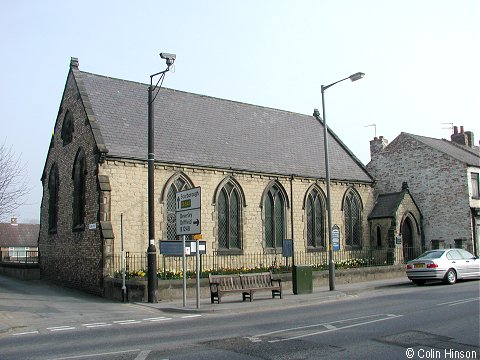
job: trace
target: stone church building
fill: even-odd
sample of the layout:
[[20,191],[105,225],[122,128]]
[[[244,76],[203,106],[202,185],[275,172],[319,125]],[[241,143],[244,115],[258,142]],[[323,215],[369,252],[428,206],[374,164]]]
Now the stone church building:
[[[155,101],[155,229],[157,250],[160,240],[177,240],[175,221],[175,192],[201,186],[202,197],[201,210],[203,240],[207,243],[207,253],[214,253],[218,256],[245,256],[249,254],[274,254],[281,252],[283,239],[293,239],[295,252],[306,254],[326,253],[328,249],[323,124],[318,112],[311,116],[175,90],[162,88]],[[147,85],[80,71],[78,59],[72,58],[42,176],[43,192],[39,241],[40,265],[42,277],[89,292],[102,294],[104,277],[112,275],[115,256],[120,254],[122,235],[126,250],[132,253],[145,253],[148,242],[147,176]],[[408,220],[410,245],[421,246],[421,214],[405,188],[400,192],[377,202],[373,178],[362,164],[329,128],[328,133],[330,163],[332,223],[340,229],[340,249],[345,252],[353,249],[399,247],[403,244],[395,241],[401,233],[404,219]]]

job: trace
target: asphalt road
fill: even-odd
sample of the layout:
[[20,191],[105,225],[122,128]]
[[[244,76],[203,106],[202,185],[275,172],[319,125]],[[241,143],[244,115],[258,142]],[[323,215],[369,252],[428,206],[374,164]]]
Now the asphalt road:
[[[203,359],[440,359],[479,358],[480,281],[461,282],[451,286],[433,283],[419,288],[403,279],[389,282],[381,286],[347,287],[334,298],[314,296],[304,297],[295,306],[295,295],[282,300],[259,296],[251,305],[235,299],[218,311],[171,312],[164,308],[110,302],[67,291],[59,295],[54,288],[38,304],[30,303],[30,311],[37,306],[39,316],[31,321],[25,318],[28,303],[21,304],[31,295],[18,293],[15,284],[0,277],[0,315],[14,317],[16,313],[13,308],[16,302],[24,311],[18,313],[17,327],[0,334],[0,359],[98,359],[102,360]],[[2,285],[9,287],[6,291]]]

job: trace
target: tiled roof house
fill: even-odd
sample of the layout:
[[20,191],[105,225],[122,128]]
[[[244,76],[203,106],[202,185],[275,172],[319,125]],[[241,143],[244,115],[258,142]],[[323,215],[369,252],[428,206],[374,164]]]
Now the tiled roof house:
[[0,243],[1,259],[8,259],[11,257],[25,257],[27,251],[36,251],[38,246],[39,224],[27,224],[17,223],[17,218],[12,218],[10,223],[0,223]]
[[474,134],[462,128],[454,127],[454,132],[451,136],[451,140],[439,139],[407,133],[402,133],[389,144],[383,137],[376,138],[370,142],[371,150],[371,161],[366,167],[377,180],[376,187],[376,193],[385,193],[392,192],[401,187],[402,182],[408,182],[409,189],[423,215],[424,235],[425,246],[429,248],[448,247],[463,247],[478,255],[480,231],[480,199],[479,190],[480,156],[479,147],[474,145]]

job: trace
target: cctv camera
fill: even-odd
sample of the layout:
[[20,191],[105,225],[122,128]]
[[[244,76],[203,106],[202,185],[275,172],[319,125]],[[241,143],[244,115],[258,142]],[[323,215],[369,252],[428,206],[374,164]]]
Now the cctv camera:
[[170,60],[174,60],[176,59],[176,55],[175,54],[165,53],[161,52],[163,53],[160,53],[160,57],[163,59]]

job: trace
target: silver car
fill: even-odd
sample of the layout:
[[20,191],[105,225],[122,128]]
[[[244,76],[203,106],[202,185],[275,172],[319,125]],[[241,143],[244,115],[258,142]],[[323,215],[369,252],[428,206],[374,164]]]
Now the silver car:
[[438,250],[431,250],[424,253],[417,258],[408,262],[406,268],[406,273],[408,278],[418,285],[423,285],[428,280],[442,280],[448,284],[454,284],[459,279],[463,279],[480,278],[480,259],[464,249],[440,249]]

